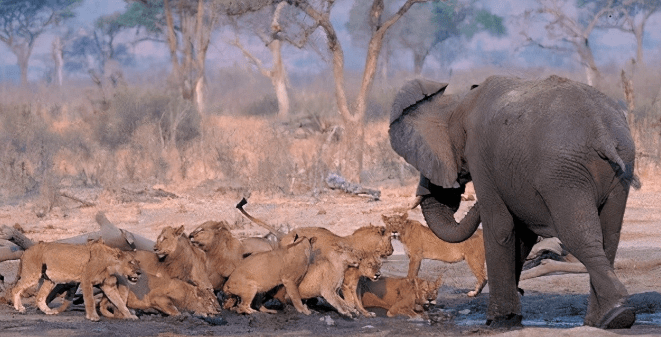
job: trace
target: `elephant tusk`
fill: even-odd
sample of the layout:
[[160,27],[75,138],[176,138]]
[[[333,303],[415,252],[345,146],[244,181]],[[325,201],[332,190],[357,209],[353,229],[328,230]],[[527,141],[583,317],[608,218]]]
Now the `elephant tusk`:
[[421,204],[422,200],[423,200],[423,196],[417,196],[412,204],[409,208],[410,210],[414,209]]

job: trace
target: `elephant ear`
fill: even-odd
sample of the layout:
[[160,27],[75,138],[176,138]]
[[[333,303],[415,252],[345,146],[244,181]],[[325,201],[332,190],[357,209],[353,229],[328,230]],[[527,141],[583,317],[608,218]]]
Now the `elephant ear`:
[[443,94],[448,84],[417,79],[409,82],[400,90],[394,101],[391,113],[389,134],[392,148],[410,164],[414,166],[420,173],[434,184],[446,188],[456,188],[459,168],[459,162],[453,150],[453,145],[450,140],[448,121],[452,111],[459,101],[453,96],[444,96]]

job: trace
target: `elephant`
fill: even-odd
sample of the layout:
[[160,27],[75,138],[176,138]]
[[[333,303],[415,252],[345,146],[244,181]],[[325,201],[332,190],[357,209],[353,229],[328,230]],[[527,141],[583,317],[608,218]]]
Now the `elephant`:
[[[558,237],[572,255],[585,265],[590,277],[590,292],[584,324],[601,328],[628,328],[635,323],[635,310],[627,304],[628,292],[615,274],[613,266],[619,241],[625,207],[630,188],[640,188],[640,182],[634,174],[635,148],[624,111],[617,102],[590,86],[554,75],[542,80],[527,80],[493,75],[464,94],[444,94],[448,84],[422,79],[413,80],[404,85],[396,95],[392,107],[389,132],[392,149],[420,172],[421,179],[417,194],[421,196],[420,206],[427,224],[440,239],[450,242],[460,242],[471,236],[482,222],[490,293],[486,317],[486,325],[493,328],[521,326],[522,319],[518,285],[524,261],[538,237]],[[478,202],[458,225],[453,218],[466,184],[472,180]]]

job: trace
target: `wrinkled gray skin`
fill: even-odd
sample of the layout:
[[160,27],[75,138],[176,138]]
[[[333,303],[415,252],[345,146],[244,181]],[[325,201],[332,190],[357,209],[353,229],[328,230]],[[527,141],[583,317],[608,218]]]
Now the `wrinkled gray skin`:
[[538,236],[559,238],[571,253],[585,265],[590,275],[590,296],[584,324],[604,328],[628,328],[635,322],[635,314],[625,303],[628,293],[616,276],[613,267],[629,188],[638,184],[633,172],[635,149],[624,113],[616,102],[589,86],[552,75],[545,80],[531,81],[501,77],[490,77],[462,97],[444,94],[446,84],[422,80],[411,81],[400,90],[393,104],[390,129],[391,144],[394,150],[420,171],[422,178],[418,194],[424,195],[421,205],[427,223],[437,236],[445,241],[456,242],[469,238],[477,226],[476,218],[457,224],[449,217],[458,207],[465,184],[472,179],[479,204],[479,217],[483,224],[490,292],[486,324],[496,327],[519,325],[521,320],[520,298],[517,291],[522,266]]

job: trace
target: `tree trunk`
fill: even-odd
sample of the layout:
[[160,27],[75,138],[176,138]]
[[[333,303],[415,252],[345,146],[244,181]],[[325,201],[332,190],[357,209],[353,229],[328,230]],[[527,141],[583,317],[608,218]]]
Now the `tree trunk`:
[[12,51],[16,57],[18,66],[20,70],[21,76],[21,85],[25,87],[28,83],[28,66],[29,60],[31,53],[31,47],[26,43],[11,46]]
[[424,62],[428,54],[429,53],[424,53],[416,52],[414,49],[413,53],[414,59],[414,71],[415,75],[420,75],[424,64]]
[[269,45],[273,59],[273,68],[270,74],[271,82],[274,87],[278,104],[278,116],[285,117],[289,114],[290,104],[286,81],[286,72],[282,58],[281,50],[282,48],[282,41],[276,37]]
[[578,42],[574,43],[576,47],[582,63],[586,71],[586,75],[588,84],[595,87],[595,88],[600,89],[603,84],[602,76],[596,65],[592,51],[587,38],[586,39],[582,39]]
[[643,42],[644,28],[644,24],[639,25],[641,26],[634,27],[634,34],[636,39],[637,47],[636,57],[636,61],[639,65],[643,63]]
[[63,83],[63,48],[61,40],[59,36],[56,36],[53,42],[52,49],[52,54],[54,62],[55,67],[54,71],[55,81],[57,85],[61,87]]

